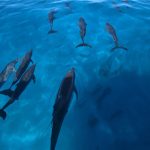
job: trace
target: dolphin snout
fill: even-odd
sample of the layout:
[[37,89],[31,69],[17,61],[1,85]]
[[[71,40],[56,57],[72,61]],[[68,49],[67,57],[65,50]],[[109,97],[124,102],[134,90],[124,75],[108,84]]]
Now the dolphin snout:
[[28,53],[29,56],[32,56],[32,51],[33,53],[32,48]]
[[75,74],[75,68],[74,67],[72,68],[71,69],[67,74],[66,77],[71,77],[72,78]]
[[73,72],[75,72],[75,68],[73,66],[71,70]]

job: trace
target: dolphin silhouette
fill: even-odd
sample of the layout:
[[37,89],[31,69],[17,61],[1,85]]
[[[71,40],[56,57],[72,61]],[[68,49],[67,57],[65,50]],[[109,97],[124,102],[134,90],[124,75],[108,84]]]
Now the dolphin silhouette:
[[82,43],[77,45],[76,48],[86,46],[90,48],[92,48],[92,46],[84,42],[84,38],[86,34],[86,30],[87,24],[82,16],[81,18],[80,16],[79,21],[80,35],[82,42]]
[[113,38],[115,45],[115,47],[110,50],[113,51],[116,49],[120,49],[119,48],[123,49],[127,51],[128,49],[124,47],[119,45],[118,40],[118,38],[116,32],[114,28],[111,24],[107,22],[106,24],[106,28],[108,32]]
[[56,145],[57,141],[61,128],[62,124],[66,114],[67,114],[68,109],[71,102],[72,96],[74,91],[75,92],[78,99],[78,94],[76,89],[75,86],[75,70],[73,67],[67,74],[63,80],[59,89],[53,109],[52,129],[51,140],[51,150],[55,150]]
[[32,58],[31,60],[32,54],[32,50],[31,50],[27,52],[23,58],[21,63],[19,67],[16,72],[16,75],[13,82],[10,87],[10,88],[18,82],[21,77],[28,67],[31,61],[33,64]]
[[18,100],[20,96],[23,92],[32,79],[33,79],[34,83],[35,82],[35,78],[34,73],[36,65],[34,63],[24,74],[17,85],[14,91],[10,89],[5,90],[1,91],[0,90],[0,94],[6,95],[10,97],[10,98],[6,104],[0,109],[0,117],[4,118],[3,119],[4,121],[7,115],[5,111],[6,108],[10,105],[16,100]]
[[50,25],[50,29],[48,33],[49,34],[56,33],[58,31],[53,30],[53,26],[55,18],[55,16],[54,16],[56,12],[54,10],[48,13],[48,17]]

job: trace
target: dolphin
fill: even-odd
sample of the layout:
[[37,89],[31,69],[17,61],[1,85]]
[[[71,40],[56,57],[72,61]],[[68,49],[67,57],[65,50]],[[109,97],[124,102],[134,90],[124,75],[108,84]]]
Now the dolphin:
[[122,12],[122,11],[119,5],[114,1],[112,3],[116,9],[117,11]]
[[71,1],[67,1],[65,2],[64,3],[65,7],[70,10],[72,10],[71,3]]
[[123,49],[127,51],[128,49],[124,47],[119,45],[118,40],[118,38],[116,32],[114,28],[111,24],[107,22],[106,24],[106,28],[108,32],[113,38],[115,45],[115,47],[110,50],[113,51],[116,49],[120,49],[119,48]]
[[92,46],[88,44],[87,45],[84,41],[84,38],[86,34],[86,30],[87,24],[82,16],[81,18],[80,16],[79,21],[80,35],[82,42],[82,43],[77,45],[76,48],[84,46],[86,46],[90,48],[92,48]]
[[5,83],[12,72],[16,72],[15,65],[17,64],[18,60],[19,59],[16,59],[7,64],[5,68],[4,68],[0,74],[0,89],[2,87],[4,83]]
[[122,0],[122,2],[128,3],[128,0]]
[[48,33],[49,34],[56,33],[55,29],[54,31],[53,28],[53,24],[55,19],[56,19],[54,15],[55,15],[56,12],[54,10],[48,13],[48,17],[50,24],[50,29]]
[[55,150],[56,145],[57,141],[61,128],[62,124],[66,114],[67,114],[68,109],[71,102],[72,96],[74,91],[76,94],[78,100],[78,93],[75,86],[75,70],[73,67],[66,75],[61,84],[59,90],[57,94],[55,103],[53,108],[53,112],[52,127],[51,141],[51,145],[50,149],[53,150]]
[[20,96],[23,92],[32,79],[33,79],[34,83],[35,82],[35,78],[34,73],[36,65],[34,63],[24,74],[21,78],[19,82],[16,86],[15,90],[14,91],[10,89],[5,90],[1,91],[0,90],[0,94],[6,95],[10,97],[10,98],[6,104],[0,109],[0,118],[1,116],[3,120],[5,120],[7,115],[5,111],[6,108],[13,103],[14,103],[14,101],[19,99]]
[[10,88],[18,82],[21,77],[28,67],[31,61],[33,64],[32,58],[31,60],[32,54],[32,50],[31,50],[27,52],[23,58],[21,63],[19,67],[16,72],[16,75],[13,82],[10,87]]

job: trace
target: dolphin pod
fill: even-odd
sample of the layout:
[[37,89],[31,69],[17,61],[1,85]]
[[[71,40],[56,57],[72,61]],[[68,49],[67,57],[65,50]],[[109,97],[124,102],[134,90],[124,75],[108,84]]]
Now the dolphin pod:
[[15,90],[14,91],[10,89],[6,90],[0,91],[0,94],[6,95],[10,97],[10,98],[6,104],[0,109],[0,117],[4,118],[2,119],[5,120],[6,116],[7,116],[5,110],[8,106],[12,104],[14,101],[19,99],[19,97],[25,89],[30,82],[32,78],[34,81],[35,79],[34,73],[35,67],[37,65],[33,64],[24,74],[19,82],[16,86]]
[[86,30],[87,24],[82,16],[81,18],[80,16],[79,21],[80,35],[82,42],[82,43],[77,45],[76,48],[84,46],[90,47],[91,49],[92,46],[84,42],[84,39],[86,34]]
[[[78,24],[80,29],[80,37],[82,41],[83,42],[77,45],[76,44],[76,48],[81,47],[87,47],[91,48],[93,47],[89,44],[85,43],[85,39],[87,28],[87,24],[84,18],[82,17],[80,17],[79,20]],[[106,27],[107,31],[112,37],[114,41],[115,45],[116,46],[112,48],[111,51],[114,51],[116,49],[123,49],[127,51],[128,49],[126,47],[119,45],[118,39],[115,29],[110,23],[106,22]],[[53,30],[53,24],[55,17],[56,16],[54,16],[56,12],[54,11],[50,11],[52,12],[49,12],[48,16],[50,24],[50,32],[49,30],[48,34],[54,33],[57,31]]]
[[68,109],[71,102],[72,96],[74,91],[76,93],[77,99],[78,97],[78,93],[75,86],[75,70],[73,67],[66,75],[61,84],[56,97],[55,103],[53,107],[53,112],[52,125],[51,142],[50,150],[55,150],[56,145],[61,128],[62,125],[66,114],[67,114]]
[[[15,78],[12,83],[9,89],[4,90],[0,91],[0,95],[1,94],[11,97],[10,98],[6,104],[0,109],[0,117],[4,120],[5,120],[7,115],[5,111],[6,108],[10,105],[16,100],[18,100],[20,96],[23,92],[32,79],[35,83],[35,78],[34,74],[35,66],[37,65],[33,64],[28,68],[28,67],[31,61],[33,63],[32,58],[31,60],[32,54],[32,50],[31,50],[27,52],[23,58],[21,63],[16,72]],[[12,71],[17,70],[14,68],[19,59],[16,59],[8,64],[5,68],[0,75],[2,76],[3,75],[5,77],[1,78],[1,82],[2,84],[6,80],[8,76]],[[15,89],[13,90],[11,90],[11,87],[14,85],[16,85]]]
[[[75,70],[73,67],[66,75],[63,80],[58,91],[53,109],[52,120],[52,129],[50,143],[50,148],[51,150],[55,150],[63,122],[68,111],[72,98],[73,93],[75,92],[78,99],[78,94],[77,90],[75,86]],[[29,67],[31,61],[33,63],[32,58],[31,60],[32,54],[32,50],[28,52],[27,52],[23,58],[22,62],[16,72],[16,75],[14,80],[9,89],[4,90],[0,91],[0,94],[6,95],[10,98],[6,104],[0,109],[0,117],[4,120],[6,119],[7,115],[5,109],[17,100],[18,100],[21,95],[32,80],[35,82],[35,76],[34,74],[36,66],[37,65],[33,64]],[[87,28],[87,24],[84,18],[80,16],[79,20],[80,36],[82,43],[78,44],[75,48],[82,47],[87,47],[92,48],[92,46],[86,43],[85,44],[85,39]],[[9,63],[0,74],[0,87],[6,82],[8,77],[11,73],[15,71],[15,66],[18,61],[16,60]],[[118,38],[116,32],[114,28],[110,23],[106,23],[106,27],[108,32],[113,38],[115,45],[114,49],[112,47],[112,51],[118,48],[123,48],[121,49],[127,50],[128,49],[124,47],[119,45]],[[48,14],[48,17],[50,25],[50,29],[48,33],[49,34],[57,32],[53,29],[53,26],[55,18],[55,13],[56,12],[52,11]],[[16,85],[15,89],[14,90],[10,89],[15,85]]]
[[16,72],[16,75],[13,82],[10,87],[10,88],[18,82],[21,77],[28,67],[31,61],[33,64],[32,58],[31,60],[32,54],[32,50],[28,51],[30,52],[27,52],[23,58],[21,63],[19,67]]
[[55,32],[57,31],[53,30],[53,26],[55,18],[55,14],[56,12],[54,10],[48,13],[48,17],[50,25],[50,29],[48,33],[48,34],[57,33]]

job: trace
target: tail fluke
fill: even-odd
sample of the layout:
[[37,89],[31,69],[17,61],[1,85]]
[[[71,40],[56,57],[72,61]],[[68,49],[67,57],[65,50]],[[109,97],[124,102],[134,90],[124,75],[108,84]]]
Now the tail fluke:
[[0,91],[0,95],[1,94],[11,97],[13,94],[15,92],[10,89],[5,89],[7,90]]
[[76,47],[76,48],[81,47],[87,47],[92,48],[92,46],[88,44],[84,43],[80,43],[82,44],[78,44]]
[[121,46],[116,46],[110,50],[113,51],[117,49],[122,49],[126,51],[127,51],[129,50],[125,47]]
[[5,82],[3,81],[1,82],[0,83],[0,89],[2,87]]
[[4,120],[5,120],[7,115],[6,112],[2,109],[0,109],[0,117]]
[[50,34],[52,34],[58,32],[55,30],[51,30],[47,33]]

